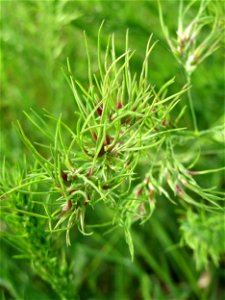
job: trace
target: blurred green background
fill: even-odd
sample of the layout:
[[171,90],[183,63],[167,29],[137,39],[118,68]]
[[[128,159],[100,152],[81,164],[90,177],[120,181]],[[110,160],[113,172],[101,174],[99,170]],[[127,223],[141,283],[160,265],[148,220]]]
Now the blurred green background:
[[[185,83],[185,77],[183,71],[174,58],[164,38],[159,22],[157,1],[12,1],[1,1],[1,157],[5,156],[12,166],[20,159],[26,150],[19,138],[14,127],[16,120],[20,120],[28,135],[34,140],[36,134],[23,114],[23,110],[28,111],[31,107],[39,112],[43,107],[57,116],[61,113],[70,125],[74,122],[74,102],[72,93],[63,73],[67,58],[69,58],[74,76],[84,84],[88,85],[87,64],[83,35],[84,29],[87,35],[94,70],[97,70],[97,35],[100,24],[105,20],[102,36],[103,49],[110,33],[115,33],[116,49],[118,55],[124,51],[126,31],[129,27],[130,48],[137,50],[132,66],[134,72],[140,70],[144,55],[147,41],[151,33],[158,42],[150,57],[150,82],[158,88],[169,79],[176,75],[175,90],[179,90]],[[77,291],[78,299],[116,299],[120,300],[131,299],[223,299],[223,282],[224,276],[222,270],[211,266],[210,273],[212,278],[211,287],[201,292],[196,285],[203,271],[196,271],[191,249],[177,247],[180,238],[176,218],[176,211],[170,203],[160,203],[152,219],[143,226],[136,224],[133,228],[135,248],[135,262],[131,262],[127,246],[123,238],[123,232],[118,230],[104,236],[100,229],[91,237],[84,237],[76,232],[73,244],[67,251],[70,258],[69,267],[74,270],[76,280],[71,288]],[[223,49],[220,49],[200,66],[193,77],[193,91],[194,105],[200,129],[204,130],[218,123],[223,118],[224,98],[224,75],[221,67],[224,63]],[[12,258],[18,251],[1,240],[1,265],[0,286],[2,299],[59,299],[51,287],[34,272],[28,262]],[[176,34],[178,1],[162,1],[166,24],[172,34]],[[206,168],[219,167],[221,162],[213,155]],[[101,218],[102,213],[100,207],[94,215],[90,216],[94,224],[95,218]],[[184,126],[189,126],[191,121],[187,112],[183,120]],[[179,105],[188,104],[185,96]]]

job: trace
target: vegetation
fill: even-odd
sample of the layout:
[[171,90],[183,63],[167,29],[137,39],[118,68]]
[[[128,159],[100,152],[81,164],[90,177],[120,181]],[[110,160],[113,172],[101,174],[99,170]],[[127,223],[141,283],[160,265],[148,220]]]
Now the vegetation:
[[[1,172],[0,187],[1,219],[0,223],[1,251],[0,295],[2,299],[163,299],[223,299],[224,261],[225,257],[224,224],[224,109],[224,75],[220,68],[224,61],[224,4],[220,1],[205,0],[197,1],[126,1],[11,1],[2,1],[2,56],[1,73],[2,85],[1,106],[2,112],[1,129]],[[173,15],[177,10],[177,20]]]

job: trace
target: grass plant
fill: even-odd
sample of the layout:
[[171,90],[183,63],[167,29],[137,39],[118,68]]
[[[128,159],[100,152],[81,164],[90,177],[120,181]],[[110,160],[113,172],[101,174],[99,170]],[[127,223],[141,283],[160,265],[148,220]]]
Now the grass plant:
[[[46,87],[39,90],[49,102],[43,109],[39,105],[29,108],[32,96],[42,103],[38,94],[40,81],[23,92],[24,84],[12,71],[12,66],[18,67],[18,60],[12,61],[12,65],[7,64],[2,76],[4,83],[3,108],[7,112],[2,120],[3,138],[0,190],[1,212],[1,255],[2,267],[0,279],[1,299],[103,299],[223,299],[223,288],[220,282],[225,278],[222,269],[224,262],[224,153],[224,128],[222,111],[217,111],[217,121],[208,120],[207,112],[202,110],[202,120],[196,112],[196,105],[201,102],[196,96],[195,89],[201,92],[200,75],[195,86],[195,75],[208,60],[219,56],[224,30],[220,2],[202,1],[179,1],[177,38],[173,39],[167,27],[173,28],[177,24],[165,21],[163,11],[165,3],[160,1],[144,2],[141,7],[147,11],[151,8],[158,27],[164,34],[169,47],[181,68],[178,72],[184,72],[183,81],[168,72],[177,64],[171,56],[167,63],[168,75],[164,76],[162,62],[154,59],[164,53],[160,45],[166,45],[157,34],[148,34],[144,52],[138,44],[139,33],[127,28],[136,3],[114,2],[109,4],[112,11],[117,6],[127,14],[122,40],[113,33],[113,19],[105,2],[88,3],[77,2],[76,9],[72,1],[25,3],[18,7],[19,19],[23,16],[32,27],[24,27],[30,35],[20,43],[27,51],[27,60],[36,52],[37,66],[45,65],[42,80],[47,81]],[[11,17],[11,2],[2,4],[6,15],[10,18],[8,28],[4,20],[3,51],[4,57],[14,37],[20,36],[11,31],[16,21]],[[89,17],[88,10],[94,7],[96,19],[100,9],[109,19],[94,28],[82,32]],[[42,25],[44,29],[47,23],[48,29],[41,40],[43,55],[34,51],[32,38],[36,37],[37,27]],[[82,51],[74,59],[72,47],[75,41],[64,37],[73,33],[73,26]],[[23,117],[17,105],[13,106],[10,101],[16,95],[24,98]],[[12,72],[19,85],[18,90],[9,80]],[[140,18],[136,24],[147,31],[147,24]],[[14,120],[14,129],[7,127],[8,118]],[[36,70],[31,68],[30,73],[33,79],[38,77]],[[56,57],[62,61],[62,68],[55,64]],[[21,51],[15,41],[14,52]],[[202,128],[207,119],[211,126]],[[210,107],[206,96],[204,107]],[[36,23],[31,19],[32,14],[37,17]],[[133,47],[134,38],[138,51]],[[159,72],[154,71],[155,66],[159,67]]]

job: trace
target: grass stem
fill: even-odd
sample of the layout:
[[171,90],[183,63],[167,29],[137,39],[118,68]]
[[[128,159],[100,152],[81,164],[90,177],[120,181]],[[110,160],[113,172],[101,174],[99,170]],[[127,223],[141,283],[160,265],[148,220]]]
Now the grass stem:
[[[198,128],[195,112],[193,104],[193,101],[191,89],[190,87],[187,92],[189,104],[191,116],[193,123],[194,130],[197,135],[198,132]],[[188,86],[192,87],[191,86],[191,75],[187,73],[186,75],[187,79]]]

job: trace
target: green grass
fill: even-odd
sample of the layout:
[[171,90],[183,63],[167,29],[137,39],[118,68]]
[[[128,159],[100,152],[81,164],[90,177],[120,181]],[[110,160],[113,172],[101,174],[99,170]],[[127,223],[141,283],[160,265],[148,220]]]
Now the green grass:
[[[209,34],[213,25],[218,22],[220,28],[224,9],[222,1],[185,1],[179,13],[178,1],[161,1],[162,14],[160,19],[158,1],[1,1],[1,82],[1,178],[0,182],[1,219],[0,224],[1,244],[0,299],[93,299],[97,300],[164,299],[224,299],[224,265],[225,261],[224,228],[224,75],[220,68],[224,63],[224,43],[221,39],[224,30],[213,33],[212,38],[204,47],[204,52],[210,55],[197,63],[191,72],[187,72],[187,61],[194,48],[188,48],[182,61],[176,52],[180,40],[175,38],[179,20],[185,28],[197,14],[200,4],[208,4],[199,17],[198,26],[204,21],[204,26],[197,37],[193,47],[197,47]],[[185,7],[194,2],[184,16]],[[218,50],[211,47],[214,42],[218,43]],[[210,280],[202,285],[204,277]]]

